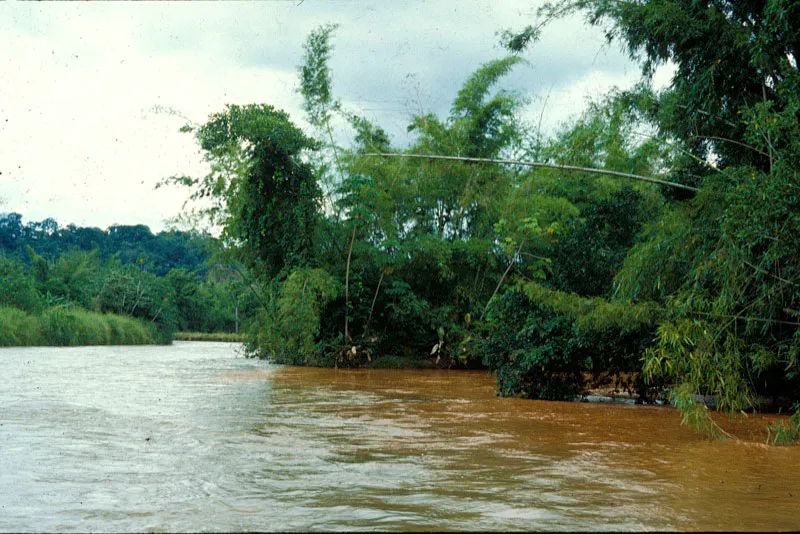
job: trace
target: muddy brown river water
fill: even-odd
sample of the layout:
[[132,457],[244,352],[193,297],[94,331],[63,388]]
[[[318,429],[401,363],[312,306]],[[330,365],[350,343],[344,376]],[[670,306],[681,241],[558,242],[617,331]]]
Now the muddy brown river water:
[[235,344],[179,342],[167,347],[102,347],[0,349],[0,531],[72,531],[493,530],[800,530],[800,447],[773,448],[763,445],[766,415],[722,424],[742,440],[710,443],[679,425],[679,414],[672,408],[530,401],[496,398],[493,379],[484,372],[442,371],[340,370],[282,367],[243,358]]

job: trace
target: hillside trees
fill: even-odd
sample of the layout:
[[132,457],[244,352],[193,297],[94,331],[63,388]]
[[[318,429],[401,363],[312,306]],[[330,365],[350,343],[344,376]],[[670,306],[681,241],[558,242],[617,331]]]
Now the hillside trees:
[[32,279],[25,270],[23,265],[0,255],[0,306],[4,306],[13,307],[21,310],[35,312],[41,310],[44,305],[43,300],[38,292],[37,292]]
[[73,225],[61,226],[53,219],[23,223],[19,213],[1,213],[0,218],[0,249],[8,256],[26,262],[30,262],[28,247],[48,261],[55,261],[63,255],[78,250],[87,253],[97,249],[99,261],[106,261],[115,255],[121,262],[144,266],[160,276],[165,275],[172,268],[182,268],[191,270],[203,276],[208,268],[206,260],[210,258],[213,247],[213,240],[210,236],[193,231],[166,230],[153,234],[146,225],[112,225],[104,231],[98,228],[80,227]]

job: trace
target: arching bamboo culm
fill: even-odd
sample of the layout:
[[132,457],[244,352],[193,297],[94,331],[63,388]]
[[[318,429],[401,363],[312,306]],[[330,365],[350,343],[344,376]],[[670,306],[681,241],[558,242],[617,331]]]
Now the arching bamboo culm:
[[568,165],[562,165],[534,162],[528,162],[513,160],[435,155],[390,153],[367,153],[362,156],[373,157],[384,157],[409,158],[439,160],[457,161],[525,166],[532,167],[547,168],[566,171],[590,173],[625,178],[657,184],[692,191],[699,191],[698,188],[661,179],[616,171]]

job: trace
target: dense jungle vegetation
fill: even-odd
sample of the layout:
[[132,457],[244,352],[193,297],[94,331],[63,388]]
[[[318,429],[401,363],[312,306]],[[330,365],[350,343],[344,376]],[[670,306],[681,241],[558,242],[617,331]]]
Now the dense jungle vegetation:
[[153,235],[147,226],[113,226],[105,230],[69,226],[61,227],[52,219],[24,224],[19,213],[0,214],[0,346],[170,343],[176,330],[202,332],[237,332],[241,321],[255,307],[253,293],[248,287],[248,276],[242,267],[215,254],[216,240],[207,235],[191,232],[169,231]]
[[[500,394],[546,399],[569,399],[601,380],[624,378],[643,401],[664,394],[683,412],[685,422],[711,437],[722,433],[709,414],[711,408],[733,415],[768,406],[791,406],[800,399],[800,122],[800,4],[794,1],[578,0],[546,4],[527,28],[499,31],[507,55],[476,67],[453,98],[448,115],[421,113],[409,119],[409,144],[396,145],[381,126],[345,107],[336,96],[329,60],[334,51],[336,25],[322,26],[308,36],[298,79],[309,129],[304,132],[286,113],[267,104],[228,105],[202,124],[186,124],[204,153],[210,170],[206,177],[175,176],[166,182],[189,187],[210,221],[221,228],[221,250],[248,275],[236,278],[188,258],[202,256],[193,243],[182,257],[152,250],[141,260],[145,239],[124,241],[144,228],[78,229],[40,230],[70,237],[45,250],[33,230],[4,233],[2,305],[37,313],[69,304],[101,312],[113,311],[157,324],[164,336],[175,328],[230,331],[230,307],[213,308],[240,290],[216,292],[222,285],[246,281],[252,297],[245,330],[251,354],[282,363],[331,366],[414,365],[424,360],[455,367],[482,366],[495,370]],[[521,116],[528,95],[502,88],[503,77],[526,62],[525,55],[549,20],[576,13],[606,30],[609,42],[625,47],[643,69],[639,85],[598,97],[584,113],[550,136]],[[788,442],[800,436],[800,414],[771,432],[773,442]],[[669,63],[675,68],[670,86],[656,91],[651,82],[656,67]],[[152,242],[195,243],[195,237],[168,233],[148,237]],[[352,135],[348,147],[334,142],[343,127]],[[389,157],[385,154],[446,156],[464,159]],[[542,163],[534,168],[507,160]],[[15,244],[25,234],[28,246]]]

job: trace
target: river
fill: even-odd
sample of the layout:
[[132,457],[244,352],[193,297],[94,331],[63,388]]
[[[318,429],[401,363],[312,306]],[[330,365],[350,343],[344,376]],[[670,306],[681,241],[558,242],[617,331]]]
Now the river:
[[800,530],[800,447],[771,448],[762,444],[765,415],[725,425],[743,440],[710,443],[679,425],[680,415],[672,408],[530,401],[495,397],[493,379],[482,371],[341,370],[283,367],[241,357],[237,344],[178,342],[171,346],[0,349],[0,531],[74,531],[411,530]]

